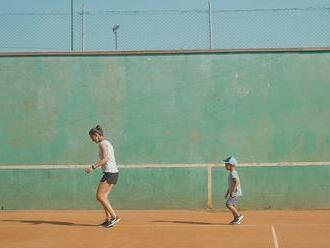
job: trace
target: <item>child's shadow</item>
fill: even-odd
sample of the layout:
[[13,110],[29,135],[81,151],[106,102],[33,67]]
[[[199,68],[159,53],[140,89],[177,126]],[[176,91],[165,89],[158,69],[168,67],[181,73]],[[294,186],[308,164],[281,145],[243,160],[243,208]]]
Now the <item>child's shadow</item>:
[[183,224],[200,225],[214,225],[219,226],[226,225],[226,226],[230,224],[224,223],[214,223],[204,222],[188,221],[178,221],[172,220],[174,221],[170,220],[156,220],[151,222],[158,223],[168,223]]
[[35,225],[44,224],[67,226],[83,226],[90,227],[95,226],[97,225],[85,224],[78,224],[70,222],[55,221],[39,220],[3,220],[1,221],[12,222],[17,222],[31,224]]

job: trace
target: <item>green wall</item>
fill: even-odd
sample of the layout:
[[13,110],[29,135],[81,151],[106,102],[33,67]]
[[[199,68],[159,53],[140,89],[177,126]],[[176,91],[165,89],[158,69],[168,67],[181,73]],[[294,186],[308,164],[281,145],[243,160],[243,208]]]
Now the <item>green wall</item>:
[[[88,130],[97,124],[101,124],[115,147],[118,164],[182,163],[214,163],[233,153],[243,162],[317,161],[330,161],[330,116],[329,112],[330,102],[330,51],[307,52],[262,52],[195,54],[52,56],[14,56],[0,57],[0,165],[25,165],[90,164],[97,159],[97,146],[89,141]],[[0,169],[0,201],[4,209],[57,208],[96,208],[94,193],[99,175],[86,176],[81,169]],[[311,166],[307,167],[241,167],[245,196],[242,202],[242,208],[321,208],[330,206],[329,166]],[[207,168],[173,168],[137,169],[122,169],[120,183],[113,193],[115,207],[124,208],[205,208],[207,201]],[[226,174],[223,169],[213,168],[213,194],[215,207],[221,207],[223,202],[222,196],[226,182]]]
[[[330,165],[328,166],[310,166],[276,167],[249,167],[239,168],[239,172],[242,185],[243,195],[241,202],[242,208],[249,209],[261,209],[265,208],[269,209],[304,208],[330,208]],[[213,172],[213,186],[214,208],[221,208],[224,203],[223,197],[225,192],[223,187],[227,181],[227,174],[224,169],[215,168]],[[221,199],[219,202],[217,199]]]
[[[100,206],[96,201],[95,192],[101,176],[100,170],[88,175],[81,169],[2,169],[0,172],[0,206],[4,209],[63,209],[86,208],[99,208]],[[205,208],[207,200],[207,170],[203,168],[173,168],[169,169],[163,168],[149,168],[141,169],[120,169],[120,178],[111,195],[114,207],[125,209],[150,209],[173,208]]]
[[96,158],[96,146],[89,141],[88,130],[97,124],[101,124],[115,145],[117,158],[121,164],[158,163],[198,163],[215,162],[230,154],[236,154],[240,160],[247,162],[308,161],[330,161],[330,136],[329,128],[330,86],[330,52],[313,52],[279,53],[234,53],[155,55],[97,56],[43,56],[21,57],[0,57],[0,107],[1,111],[0,130],[0,164],[88,164]]
[[[82,169],[1,169],[0,174],[0,208],[5,209],[96,209],[100,207],[95,198],[96,187],[101,176],[99,170],[89,175],[85,174]],[[120,178],[112,193],[110,198],[115,208],[124,209],[207,209],[207,168],[129,168],[120,170]],[[243,192],[240,206],[244,209],[255,209],[274,208],[279,209],[298,208],[330,208],[330,165],[328,166],[267,167],[245,167],[239,168]],[[224,208],[224,194],[227,188],[227,172],[222,168],[213,168],[212,179],[213,202],[214,208]]]

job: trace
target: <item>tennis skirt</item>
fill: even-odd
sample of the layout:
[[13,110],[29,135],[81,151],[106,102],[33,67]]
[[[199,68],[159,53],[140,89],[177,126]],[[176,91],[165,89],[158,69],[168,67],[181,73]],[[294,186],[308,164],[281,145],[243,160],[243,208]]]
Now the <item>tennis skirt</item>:
[[100,182],[104,182],[107,181],[109,185],[110,184],[117,184],[118,179],[119,177],[119,173],[104,172],[104,173],[100,181]]

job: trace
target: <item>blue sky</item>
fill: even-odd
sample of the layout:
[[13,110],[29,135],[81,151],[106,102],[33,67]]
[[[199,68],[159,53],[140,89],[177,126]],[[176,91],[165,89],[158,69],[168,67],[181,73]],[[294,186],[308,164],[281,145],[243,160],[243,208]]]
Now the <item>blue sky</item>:
[[[172,13],[152,15],[148,14],[129,15],[125,14],[118,14],[98,15],[90,13],[85,19],[85,48],[91,50],[114,50],[114,36],[111,30],[112,25],[117,24],[121,25],[118,35],[119,50],[160,49],[183,49],[208,48],[208,36],[207,13]],[[213,40],[214,48],[242,48],[269,47],[330,46],[330,10],[321,11],[275,11],[239,13],[214,13],[213,18]],[[41,16],[1,15],[1,13],[39,13],[70,12],[70,0],[0,0],[0,50],[65,50],[70,49],[70,15]],[[83,3],[88,12],[109,10],[113,11],[160,10],[207,10],[207,1],[201,0],[168,0],[164,1],[140,0],[123,0],[119,1],[99,0],[74,0],[75,11],[79,11]],[[213,10],[259,9],[288,8],[330,7],[330,0],[234,0],[230,1],[218,0],[212,0]],[[76,50],[81,49],[81,17],[76,13],[74,24],[74,44]]]
[[[79,8],[83,2],[89,10],[148,10],[159,9],[163,10],[172,9],[204,9],[207,5],[207,1],[203,0],[165,0],[161,1],[149,0],[119,0],[115,1],[107,0],[74,0],[75,6]],[[298,7],[302,8],[309,7],[330,7],[330,0],[230,0],[213,0],[212,4],[215,9],[243,9],[266,8],[291,8]],[[70,9],[70,0],[11,0],[0,0],[0,12],[23,12],[62,11],[66,11]]]

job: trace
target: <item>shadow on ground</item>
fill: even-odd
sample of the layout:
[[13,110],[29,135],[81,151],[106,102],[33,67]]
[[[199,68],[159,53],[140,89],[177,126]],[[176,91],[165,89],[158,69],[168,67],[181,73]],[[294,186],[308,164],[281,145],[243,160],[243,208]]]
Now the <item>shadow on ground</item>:
[[56,225],[65,226],[83,226],[90,227],[95,226],[97,225],[85,224],[80,224],[69,222],[56,221],[38,220],[3,220],[1,221],[10,222],[17,222],[31,224],[35,225],[44,224]]
[[158,223],[168,223],[183,224],[200,225],[226,225],[226,226],[230,224],[226,223],[214,223],[204,222],[188,221],[183,221],[167,220],[156,220],[151,222]]

